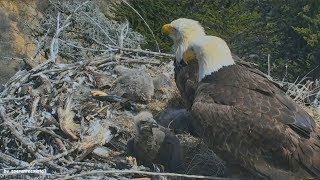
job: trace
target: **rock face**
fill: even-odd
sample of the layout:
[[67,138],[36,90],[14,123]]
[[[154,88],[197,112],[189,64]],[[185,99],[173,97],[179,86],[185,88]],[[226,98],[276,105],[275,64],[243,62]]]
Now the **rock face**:
[[[26,57],[30,58],[35,51],[37,45],[37,41],[41,40],[41,39],[44,34],[33,31],[34,29],[39,30],[44,29],[39,24],[44,22],[40,21],[46,21],[43,16],[47,8],[50,7],[50,0],[0,0],[0,84],[5,84],[17,71],[23,63],[21,59]],[[118,4],[118,1],[112,0],[111,1],[97,0],[97,2],[102,11],[109,12],[113,5]],[[37,62],[42,62],[45,60],[43,56],[46,53],[42,52],[40,56],[40,54],[33,58]],[[32,36],[37,36],[37,38],[33,38]],[[50,41],[45,43],[50,44]]]
[[[37,9],[38,1],[34,0],[27,1],[23,1],[17,0],[18,1],[5,0],[1,0],[0,3],[0,83],[4,84],[19,68],[23,61],[12,58],[19,58],[30,57],[33,52],[35,48],[34,42],[27,36],[24,27],[27,19],[31,21],[31,19],[37,16],[41,16],[41,13],[36,10]],[[28,23],[29,26],[33,26],[35,24]],[[44,1],[41,2],[44,3]]]

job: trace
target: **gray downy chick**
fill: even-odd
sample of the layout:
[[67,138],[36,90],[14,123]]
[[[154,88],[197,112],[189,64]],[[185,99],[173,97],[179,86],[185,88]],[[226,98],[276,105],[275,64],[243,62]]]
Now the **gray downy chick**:
[[175,134],[169,130],[157,124],[153,117],[151,113],[146,111],[140,113],[134,117],[135,124],[136,128],[136,133],[135,137],[129,140],[127,145],[128,147],[128,154],[137,157],[138,163],[151,168],[153,167],[153,164],[159,164],[164,166],[165,170],[171,172],[178,172],[182,167],[183,162],[182,157],[182,149],[179,141]]
[[113,89],[113,94],[115,94],[129,99],[135,102],[145,102],[150,101],[152,97],[154,94],[154,87],[152,79],[150,75],[142,68],[131,69],[123,66],[117,66],[116,65],[115,70],[119,75],[119,77],[116,81],[116,86],[114,90]]

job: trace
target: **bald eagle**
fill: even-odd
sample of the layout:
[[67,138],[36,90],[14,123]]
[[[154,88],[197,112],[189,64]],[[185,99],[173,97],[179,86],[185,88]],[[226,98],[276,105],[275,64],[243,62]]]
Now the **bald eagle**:
[[243,166],[261,176],[273,179],[296,179],[309,177],[312,178],[320,178],[320,132],[313,119],[278,87],[271,81],[261,74],[251,70],[250,68],[236,64],[231,54],[229,47],[223,39],[213,36],[200,36],[191,41],[185,51],[182,58],[187,65],[190,60],[197,59],[199,64],[198,75],[198,85],[191,110],[192,114],[196,119],[197,123],[202,126],[204,130],[202,135],[204,139],[218,155],[226,160],[239,161]]
[[[197,37],[206,36],[204,29],[199,22],[191,19],[180,18],[175,20],[168,24],[163,25],[161,29],[161,33],[166,34],[172,39],[174,43],[173,48],[175,55],[174,67],[175,75],[175,81],[178,88],[181,94],[183,100],[186,107],[190,108],[192,104],[194,97],[195,91],[197,86],[198,72],[199,67],[198,66],[198,60],[194,59],[188,61],[188,67],[183,60],[183,55],[186,50],[189,46],[191,41]],[[242,66],[251,67],[250,63],[243,61],[237,56],[233,55],[234,59],[235,59],[236,63]]]
[[189,19],[184,18],[180,18],[173,21],[169,24],[162,25],[161,33],[166,34],[172,39],[174,43],[173,46],[173,50],[175,54],[174,69],[175,74],[174,74],[176,85],[180,92],[185,105],[188,107],[191,107],[197,84],[198,66],[197,61],[189,61],[189,65],[187,67],[182,58],[183,54],[188,47],[191,40],[199,36],[205,36],[205,32],[203,28],[197,21]]

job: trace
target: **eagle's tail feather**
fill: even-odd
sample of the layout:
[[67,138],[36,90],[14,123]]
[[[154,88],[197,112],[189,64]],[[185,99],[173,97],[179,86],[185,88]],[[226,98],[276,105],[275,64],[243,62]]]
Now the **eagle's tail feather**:
[[[289,128],[287,132],[288,134],[287,144],[283,148],[281,152],[284,161],[283,162],[285,166],[281,167],[278,162],[274,164],[267,162],[263,163],[263,162],[258,163],[256,160],[255,165],[255,169],[269,178],[274,179],[309,179],[320,178],[320,129],[316,128],[310,135],[308,139],[302,138]],[[289,162],[289,168],[287,165]]]
[[320,129],[318,128],[316,128],[314,132],[311,133],[311,137],[307,140],[301,140],[299,145],[298,148],[298,158],[301,163],[302,163],[306,170],[317,177],[320,177]]

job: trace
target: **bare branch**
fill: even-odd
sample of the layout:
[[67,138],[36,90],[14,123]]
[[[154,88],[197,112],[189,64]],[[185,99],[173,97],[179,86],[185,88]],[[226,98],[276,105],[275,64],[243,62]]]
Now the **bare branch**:
[[13,157],[3,153],[0,150],[0,161],[5,162],[11,165],[11,166],[24,167],[30,166],[30,164],[24,161],[20,160],[17,159]]
[[75,151],[78,148],[79,144],[75,145],[72,149],[65,151],[62,153],[49,157],[35,160],[32,163],[31,161],[31,165],[33,165],[43,163],[49,162],[60,158],[64,156],[66,156],[71,153]]
[[131,6],[126,0],[122,0],[122,2],[123,2],[127,5],[141,18],[148,28],[153,37],[155,41],[156,45],[157,48],[159,53],[161,53],[158,43],[156,40],[155,36],[152,30],[148,24],[138,11]]
[[100,28],[100,29],[111,42],[115,45],[117,45],[108,34],[97,22],[86,13],[84,12],[80,12],[89,18],[92,22],[94,22],[95,25]]
[[51,28],[49,28],[44,36],[38,41],[37,46],[34,53],[32,54],[31,59],[32,60],[36,59],[35,58],[40,52],[43,48],[44,46],[44,42],[46,38],[47,37],[49,32]]
[[141,174],[155,176],[177,177],[189,178],[204,179],[225,180],[230,179],[228,178],[215,177],[207,176],[189,175],[184,174],[170,173],[164,173],[148,172],[144,171],[126,170],[109,170],[111,171],[95,170],[97,171],[93,171],[81,173],[76,175],[68,176],[67,176],[58,180],[62,180],[73,179],[79,177],[83,177],[93,175],[115,174],[113,175],[121,174]]

